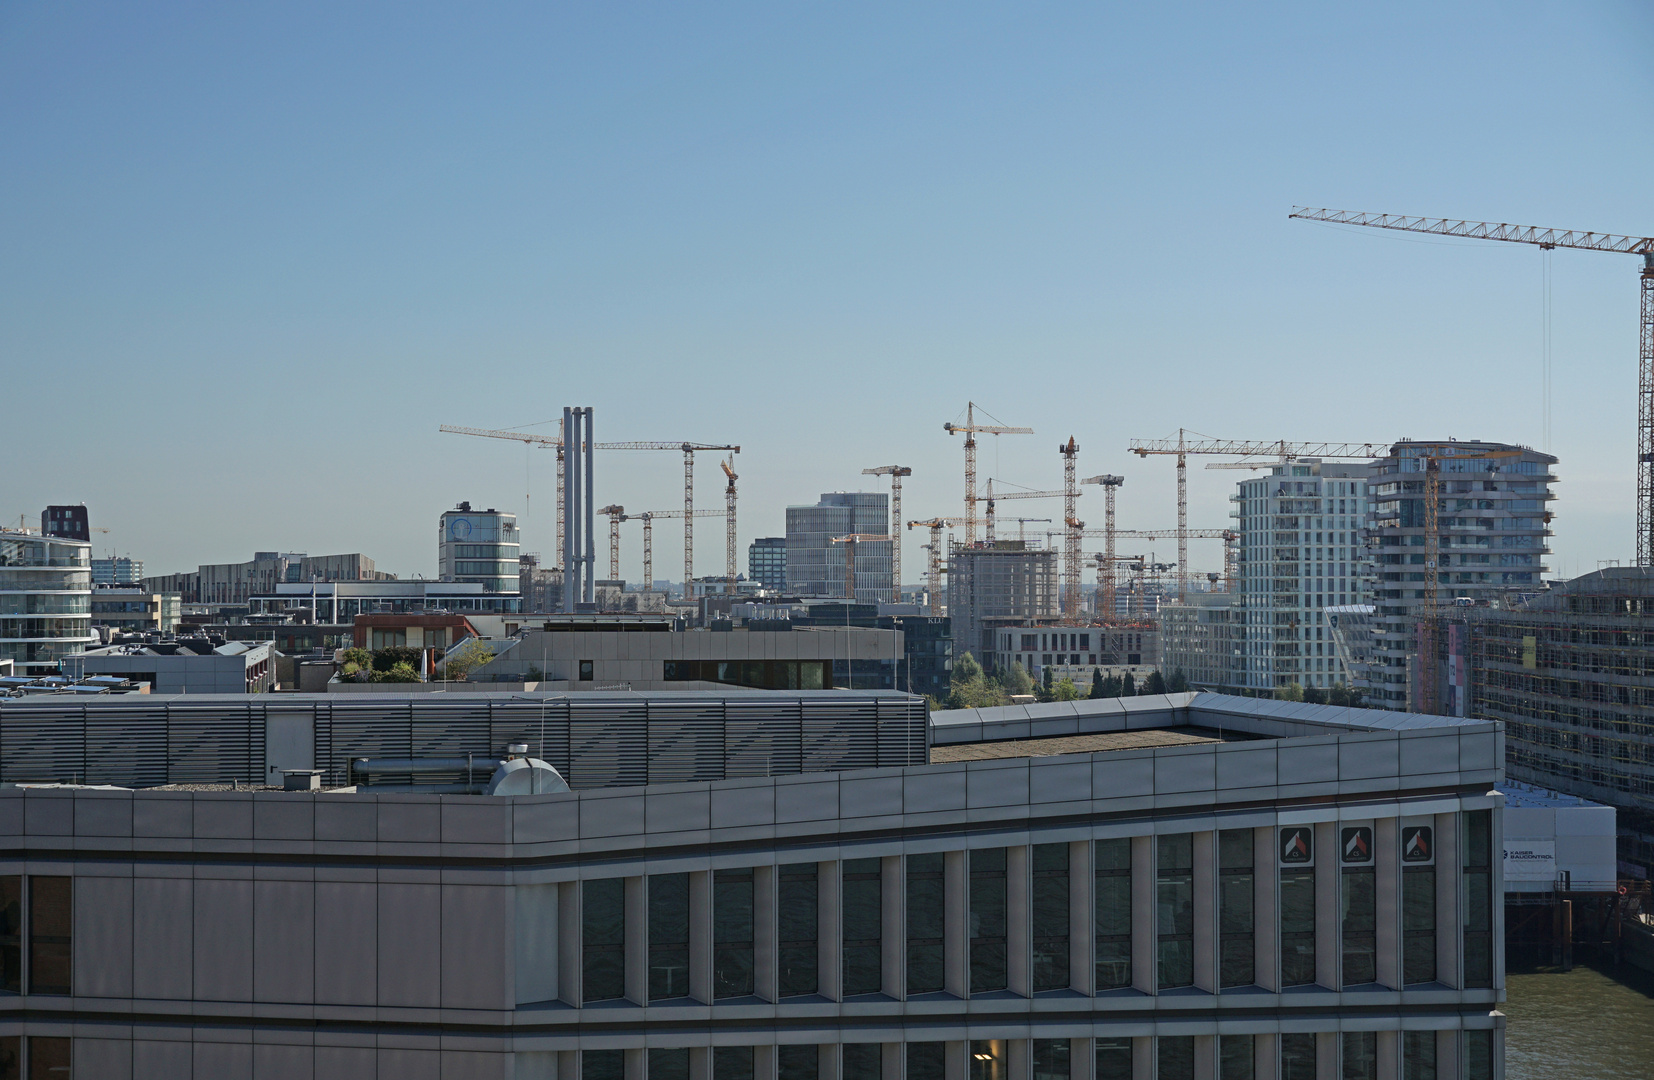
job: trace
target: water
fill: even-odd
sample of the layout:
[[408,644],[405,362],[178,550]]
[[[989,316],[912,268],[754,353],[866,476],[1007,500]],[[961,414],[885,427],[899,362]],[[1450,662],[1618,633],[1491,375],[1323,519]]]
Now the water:
[[1623,964],[1617,969],[1580,966],[1569,972],[1528,972],[1507,975],[1507,997],[1506,1080],[1647,1080],[1654,1075],[1654,977]]

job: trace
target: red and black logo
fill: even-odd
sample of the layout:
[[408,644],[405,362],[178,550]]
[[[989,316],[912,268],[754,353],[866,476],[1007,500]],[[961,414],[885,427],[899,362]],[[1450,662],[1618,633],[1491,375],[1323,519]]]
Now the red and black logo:
[[1428,863],[1433,861],[1434,854],[1433,843],[1433,828],[1426,826],[1409,826],[1402,829],[1402,860],[1407,863]]
[[1282,864],[1310,864],[1313,858],[1313,833],[1311,827],[1301,826],[1280,829],[1280,860]]
[[1366,864],[1373,862],[1373,839],[1371,827],[1350,827],[1342,829],[1342,861],[1346,864]]

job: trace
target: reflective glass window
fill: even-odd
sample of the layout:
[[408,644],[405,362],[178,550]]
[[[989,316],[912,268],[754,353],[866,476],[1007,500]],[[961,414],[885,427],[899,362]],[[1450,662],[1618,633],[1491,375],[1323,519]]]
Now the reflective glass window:
[[1132,905],[1131,842],[1128,837],[1096,841],[1094,845],[1094,939],[1096,974],[1096,986],[1099,991],[1132,986]]
[[648,910],[649,1000],[680,998],[689,996],[689,886],[687,873],[648,875]]
[[843,921],[843,992],[847,995],[879,993],[882,989],[882,878],[879,858],[846,860],[843,864],[842,897]]
[[972,993],[1005,989],[1007,985],[1007,956],[1006,952],[1007,902],[1006,848],[976,849],[969,853],[970,945],[970,988]]
[[1161,989],[1189,986],[1193,984],[1193,940],[1192,833],[1181,833],[1157,836],[1157,871],[1156,884],[1159,985]]
[[1219,893],[1220,987],[1248,986],[1255,983],[1255,900],[1254,839],[1252,829],[1221,830],[1218,837],[1220,863]]
[[714,951],[713,960],[715,998],[749,996],[754,993],[754,972],[753,871],[749,868],[714,871],[713,890]]
[[779,992],[782,997],[816,994],[819,988],[818,908],[819,902],[817,863],[781,865],[778,874],[778,938]]
[[1069,926],[1070,902],[1069,846],[1065,843],[1035,845],[1032,849],[1032,966],[1033,988],[1036,992],[1066,988],[1070,985],[1069,962]]
[[906,859],[907,968],[908,994],[917,994],[941,991],[944,987],[944,931],[945,915],[944,886],[944,856],[940,852],[909,855]]
[[586,880],[582,886],[583,999],[588,1002],[621,998],[625,995],[624,974],[625,913],[624,900],[624,878]]
[[1315,870],[1309,866],[1280,869],[1281,982],[1283,986],[1307,985],[1316,982],[1315,903]]

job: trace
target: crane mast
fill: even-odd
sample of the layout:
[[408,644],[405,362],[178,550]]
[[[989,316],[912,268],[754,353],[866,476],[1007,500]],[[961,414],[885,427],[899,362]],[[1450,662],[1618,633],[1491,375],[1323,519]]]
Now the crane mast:
[[1082,480],[1080,484],[1098,484],[1105,488],[1105,521],[1104,528],[1105,550],[1103,554],[1104,563],[1099,568],[1099,583],[1102,591],[1100,616],[1106,622],[1116,617],[1115,534],[1116,489],[1125,483],[1123,477],[1110,474],[1104,474]]
[[1077,623],[1080,610],[1080,586],[1081,566],[1080,533],[1084,526],[1077,519],[1077,499],[1080,493],[1076,481],[1077,442],[1073,436],[1064,444],[1059,444],[1059,452],[1063,459],[1064,479],[1064,504],[1065,538],[1062,609],[1066,621],[1070,624]]
[[966,545],[974,545],[976,537],[975,527],[977,519],[976,504],[978,500],[976,480],[976,433],[1003,434],[1033,434],[1033,428],[996,425],[976,425],[974,418],[974,402],[968,402],[966,423],[962,425],[951,423],[944,424],[944,430],[951,434],[960,433],[965,434],[965,498],[966,512],[963,520],[966,528]]
[[891,500],[889,518],[892,549],[891,603],[900,603],[901,559],[901,491],[903,478],[912,475],[911,467],[894,465],[862,469],[862,475],[889,475],[891,479]]

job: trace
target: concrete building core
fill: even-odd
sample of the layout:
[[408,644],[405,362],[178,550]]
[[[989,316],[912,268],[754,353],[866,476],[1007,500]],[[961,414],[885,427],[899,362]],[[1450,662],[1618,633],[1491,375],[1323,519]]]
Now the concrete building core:
[[948,610],[954,633],[954,657],[970,652],[980,660],[996,650],[995,628],[1035,624],[1060,617],[1058,590],[1058,551],[1029,548],[1023,541],[1003,540],[969,546],[955,546],[948,553]]

